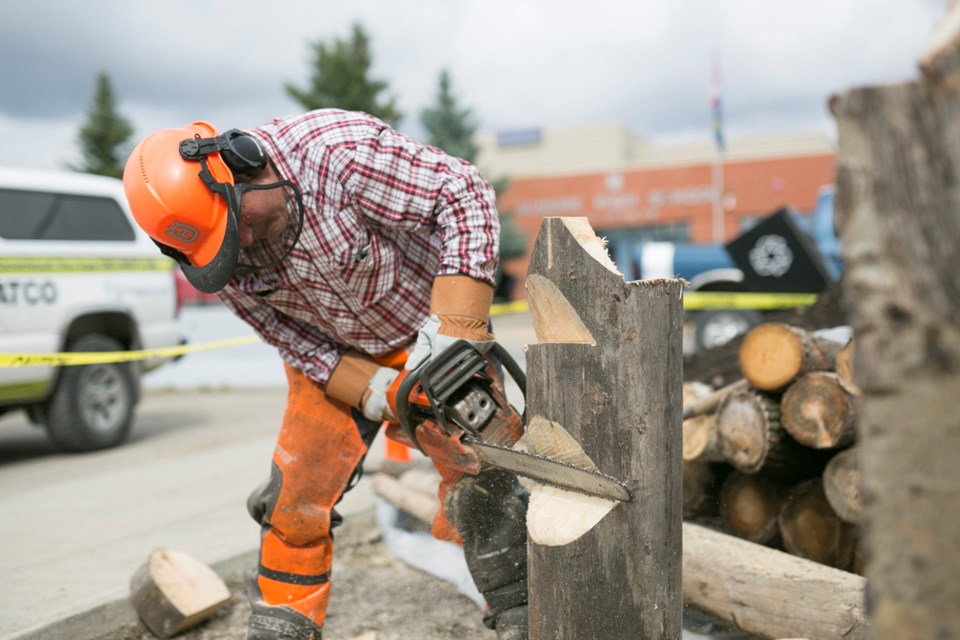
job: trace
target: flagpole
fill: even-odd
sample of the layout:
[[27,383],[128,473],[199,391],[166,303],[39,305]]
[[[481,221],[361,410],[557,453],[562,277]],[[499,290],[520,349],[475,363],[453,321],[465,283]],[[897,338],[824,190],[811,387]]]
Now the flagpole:
[[722,154],[718,150],[713,163],[713,184],[712,186],[714,195],[713,202],[713,238],[715,243],[722,243],[724,239],[724,222],[723,199],[723,177],[724,173],[723,158]]
[[722,244],[725,234],[725,224],[723,203],[724,181],[724,166],[725,144],[723,129],[722,98],[722,90],[719,54],[714,50],[711,89],[711,106],[716,147],[712,170],[713,209],[712,220],[713,242]]

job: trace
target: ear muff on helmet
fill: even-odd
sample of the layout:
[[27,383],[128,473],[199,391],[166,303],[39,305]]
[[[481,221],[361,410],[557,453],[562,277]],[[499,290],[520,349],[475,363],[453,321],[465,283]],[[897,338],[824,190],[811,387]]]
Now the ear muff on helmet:
[[183,159],[189,161],[199,161],[206,156],[212,153],[219,153],[224,162],[231,171],[235,173],[246,174],[257,173],[265,168],[267,160],[266,156],[259,142],[248,134],[236,129],[232,129],[211,138],[205,138],[197,137],[181,141],[179,147],[180,154]]
[[[184,128],[160,130],[143,139],[130,156],[123,175],[123,185],[135,219],[166,255],[176,260],[189,281],[202,292],[214,293],[226,286],[232,277],[250,273],[279,264],[293,249],[299,238],[304,219],[303,194],[294,182],[282,179],[265,185],[256,181],[236,183],[235,175],[256,175],[267,167],[268,159],[260,143],[251,135],[235,129],[219,134],[213,126],[204,122],[196,122]],[[266,247],[263,254],[246,254],[242,263],[239,243],[238,220],[243,196],[247,192],[282,188],[288,209],[296,217],[288,220],[287,229],[278,241],[279,247]]]
[[[127,162],[123,176],[123,186],[132,212],[139,226],[148,234],[164,253],[177,261],[188,280],[200,291],[211,294],[226,286],[236,269],[239,253],[238,229],[236,215],[237,197],[232,188],[234,181],[233,173],[219,149],[220,144],[242,159],[237,164],[249,173],[258,163],[257,156],[245,143],[234,144],[232,138],[221,137],[213,126],[204,122],[194,122],[184,128],[158,130],[139,142]],[[188,160],[180,149],[183,142],[195,142],[196,161]],[[186,145],[189,152],[195,145]],[[265,166],[265,157],[259,164]]]

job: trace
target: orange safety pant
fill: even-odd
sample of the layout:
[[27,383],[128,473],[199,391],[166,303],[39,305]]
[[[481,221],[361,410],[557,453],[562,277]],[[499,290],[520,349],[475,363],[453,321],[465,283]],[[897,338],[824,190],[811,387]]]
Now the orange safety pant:
[[[343,521],[333,507],[359,477],[361,463],[382,424],[367,419],[357,410],[328,397],[321,386],[290,366],[285,366],[289,389],[287,406],[272,459],[270,478],[249,497],[248,510],[262,526],[259,567],[251,595],[250,638],[302,638],[319,639],[329,601],[333,543],[332,529]],[[459,541],[459,536],[441,508],[434,523],[435,535],[446,540]],[[441,474],[440,501],[463,473],[435,463]]]

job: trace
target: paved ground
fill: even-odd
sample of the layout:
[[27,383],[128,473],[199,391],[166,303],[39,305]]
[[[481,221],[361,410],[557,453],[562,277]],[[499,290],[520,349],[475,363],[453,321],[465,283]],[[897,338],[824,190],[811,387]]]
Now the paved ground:
[[[17,413],[0,417],[0,569],[8,579],[0,581],[0,640],[139,638],[135,615],[127,600],[129,579],[153,549],[163,546],[185,551],[237,581],[253,569],[260,530],[244,511],[245,498],[266,474],[285,399],[282,376],[271,353],[255,346],[242,353],[195,354],[149,377],[130,441],[118,449],[83,455],[60,455],[51,448],[42,432]],[[391,564],[381,542],[354,528],[364,553],[340,559],[355,591],[383,589],[376,581],[376,570],[365,583],[361,570],[374,569],[370,557]],[[535,341],[526,313],[495,319],[499,340],[523,363],[522,345]],[[348,517],[369,522],[375,502],[368,480],[361,482],[337,508]],[[208,336],[223,338],[239,335],[215,309],[191,316],[198,343]],[[421,580],[437,582],[435,578],[405,573],[410,581],[391,586],[395,601],[407,597],[412,608],[423,602]],[[235,619],[222,633],[212,624],[203,638],[243,637],[235,632],[244,607],[241,603],[224,615]],[[450,587],[435,586],[436,593],[451,593],[454,620],[475,606]],[[382,457],[382,442],[377,442],[368,457],[367,468],[376,469]],[[483,629],[468,625],[449,637],[483,637]],[[256,381],[258,388],[225,388],[230,380]],[[379,639],[441,637],[420,635],[412,627],[409,635],[377,635]],[[342,634],[360,628],[344,617]],[[349,601],[351,590],[345,588],[343,597]]]
[[[134,618],[125,601],[130,577],[155,547],[177,548],[225,571],[248,560],[257,547],[260,532],[243,508],[248,494],[269,473],[269,462],[285,401],[284,381],[275,354],[261,344],[231,351],[196,353],[145,378],[145,392],[130,441],[118,449],[82,455],[62,455],[53,450],[42,431],[29,424],[21,412],[0,416],[0,571],[16,578],[0,581],[0,640],[93,637],[85,632]],[[243,335],[244,328],[221,308],[188,310],[186,319],[193,343]],[[503,344],[522,362],[522,345],[535,340],[527,314],[520,314],[496,320]],[[375,503],[369,483],[363,482],[337,507],[345,514],[369,511]],[[377,468],[382,457],[382,441],[378,441],[368,456],[368,467]],[[231,384],[256,383],[260,388],[230,389]]]

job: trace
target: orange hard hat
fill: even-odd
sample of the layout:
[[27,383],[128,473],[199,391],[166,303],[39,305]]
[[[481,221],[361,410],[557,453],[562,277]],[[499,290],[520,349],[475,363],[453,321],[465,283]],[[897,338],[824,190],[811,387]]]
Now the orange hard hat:
[[232,193],[227,187],[215,190],[209,184],[234,185],[233,174],[219,152],[205,154],[200,162],[185,159],[180,147],[185,140],[216,138],[219,133],[210,123],[196,122],[182,128],[158,130],[140,141],[127,162],[123,176],[123,186],[134,217],[139,225],[160,246],[162,251],[179,262],[188,280],[201,291],[212,293],[222,288],[233,274],[238,259],[239,245],[235,207],[228,201]]

